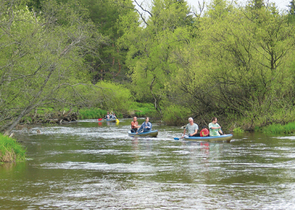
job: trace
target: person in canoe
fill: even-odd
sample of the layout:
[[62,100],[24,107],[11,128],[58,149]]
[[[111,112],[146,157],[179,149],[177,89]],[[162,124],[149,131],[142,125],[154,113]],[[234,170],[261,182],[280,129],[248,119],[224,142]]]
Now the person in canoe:
[[117,118],[115,113],[112,114],[112,119],[116,119]]
[[132,133],[136,133],[138,129],[138,128],[142,127],[138,125],[137,117],[135,116],[134,115],[133,120],[131,123],[131,131]]
[[137,135],[139,131],[143,130],[143,132],[146,132],[151,131],[152,127],[152,125],[149,121],[149,117],[147,117],[145,118],[145,122],[143,122],[141,126],[136,133]]
[[217,122],[217,118],[215,117],[213,117],[212,120],[211,124],[210,122],[209,125],[210,136],[220,136],[220,134],[224,134],[223,133],[221,129],[221,127]]
[[105,117],[105,119],[110,119],[110,113],[108,111],[107,114]]
[[201,135],[197,133],[199,128],[197,124],[195,123],[194,122],[193,118],[191,117],[188,118],[189,123],[186,126],[183,133],[183,137],[186,133],[186,132],[189,134],[186,134],[190,137],[196,136],[200,136]]

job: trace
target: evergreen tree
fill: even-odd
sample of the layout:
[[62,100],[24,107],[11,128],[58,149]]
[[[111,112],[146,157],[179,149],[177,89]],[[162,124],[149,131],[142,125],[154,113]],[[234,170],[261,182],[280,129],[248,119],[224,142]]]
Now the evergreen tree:
[[289,14],[291,15],[295,15],[295,0],[291,0],[289,6],[288,4],[289,10]]

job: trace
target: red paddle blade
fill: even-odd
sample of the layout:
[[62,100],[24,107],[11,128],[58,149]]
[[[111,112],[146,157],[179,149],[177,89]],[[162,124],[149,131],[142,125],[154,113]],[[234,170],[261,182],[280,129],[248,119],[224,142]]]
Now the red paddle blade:
[[98,121],[101,121],[102,119],[103,118],[99,118]]

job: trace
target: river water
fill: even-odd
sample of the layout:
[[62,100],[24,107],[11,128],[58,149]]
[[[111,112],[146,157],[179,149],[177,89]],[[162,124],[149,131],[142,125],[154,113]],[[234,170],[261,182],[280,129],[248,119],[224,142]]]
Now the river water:
[[[160,130],[157,138],[133,138],[126,135],[132,119],[122,119],[119,124],[103,122],[99,123],[95,120],[86,120],[65,125],[38,127],[15,132],[17,137],[27,149],[27,160],[22,163],[0,165],[0,209],[295,209],[295,155],[294,150],[295,136],[273,137],[260,134],[248,134],[235,135],[230,143],[203,143],[179,141],[172,139],[180,136],[182,131],[179,127],[164,126],[154,123],[152,128]],[[37,128],[42,132],[37,134]]]

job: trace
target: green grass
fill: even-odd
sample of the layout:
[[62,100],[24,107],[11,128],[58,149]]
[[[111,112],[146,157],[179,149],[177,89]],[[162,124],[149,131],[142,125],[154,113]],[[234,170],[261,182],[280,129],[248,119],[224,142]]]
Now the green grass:
[[272,124],[262,128],[262,132],[264,133],[271,134],[290,134],[295,132],[295,122],[291,122],[289,123],[284,125],[278,124]]
[[239,127],[237,127],[233,129],[233,132],[236,133],[244,133],[244,130]]
[[107,113],[107,111],[97,108],[82,108],[84,109],[80,109],[79,112],[78,118],[81,119],[96,119],[105,117],[105,116]]
[[138,117],[153,116],[156,114],[156,111],[153,104],[151,103],[143,103],[133,102],[129,109],[130,110],[134,111],[135,115],[136,116]]
[[8,137],[1,134],[0,135],[0,162],[17,162],[25,160],[25,155],[26,151],[15,139],[11,138]]

